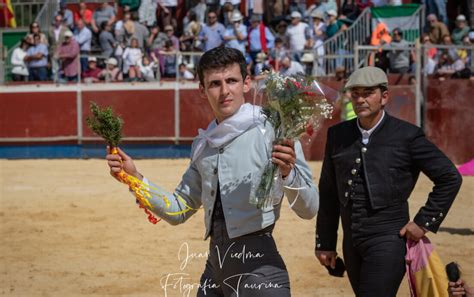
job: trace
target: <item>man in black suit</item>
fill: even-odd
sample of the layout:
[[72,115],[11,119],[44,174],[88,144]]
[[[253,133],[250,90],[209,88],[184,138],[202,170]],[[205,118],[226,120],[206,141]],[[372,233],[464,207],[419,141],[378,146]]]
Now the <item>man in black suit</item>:
[[[405,273],[406,238],[417,241],[429,231],[436,233],[459,190],[462,180],[455,166],[434,144],[427,140],[422,130],[418,127],[389,115],[384,109],[389,97],[387,76],[380,68],[366,67],[353,72],[345,87],[351,94],[351,99],[357,118],[331,127],[328,132],[325,154],[319,186],[320,192],[320,207],[317,218],[316,237],[316,256],[322,265],[335,267],[337,254],[336,249],[338,224],[341,217],[344,234],[343,241],[343,255],[351,285],[357,297],[366,296],[386,297],[395,296]],[[421,171],[433,181],[434,185],[425,205],[420,209],[412,221],[410,221],[408,200]]]

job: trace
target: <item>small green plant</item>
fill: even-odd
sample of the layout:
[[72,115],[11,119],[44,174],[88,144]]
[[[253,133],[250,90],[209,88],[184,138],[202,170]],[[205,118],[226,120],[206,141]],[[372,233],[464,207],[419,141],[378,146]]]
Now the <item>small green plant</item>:
[[114,114],[112,109],[110,106],[103,109],[100,108],[95,102],[91,101],[90,104],[90,109],[92,113],[92,117],[87,117],[86,120],[87,125],[96,135],[100,136],[112,147],[117,147],[121,140],[123,136],[122,131],[123,124],[123,120],[119,117]]

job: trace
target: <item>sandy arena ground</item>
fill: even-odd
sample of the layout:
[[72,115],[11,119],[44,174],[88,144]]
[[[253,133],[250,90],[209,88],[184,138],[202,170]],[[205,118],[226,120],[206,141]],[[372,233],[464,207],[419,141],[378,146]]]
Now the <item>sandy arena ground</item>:
[[[174,227],[161,222],[156,225],[149,224],[142,211],[137,208],[126,187],[110,177],[105,162],[101,160],[0,160],[0,176],[1,202],[0,211],[1,239],[0,262],[1,266],[0,296],[187,296],[184,285],[198,282],[205,263],[204,257],[196,257],[184,265],[178,256],[180,247],[188,246],[190,253],[206,253],[209,243],[202,240],[204,232],[203,215],[201,210],[185,224]],[[347,278],[339,279],[328,276],[326,270],[318,264],[313,254],[315,220],[303,221],[294,214],[285,202],[275,233],[275,237],[290,274],[293,296],[353,296]],[[438,252],[445,263],[455,260],[462,265],[465,278],[474,286],[474,232],[473,207],[474,177],[465,177],[461,191],[439,233],[429,236],[436,246]],[[168,190],[174,189],[187,165],[188,160],[139,160],[137,164],[141,172]],[[412,214],[423,204],[432,185],[425,176],[421,176],[411,199]],[[172,273],[183,273],[186,279],[165,291],[161,288],[160,279]],[[409,296],[407,282],[403,281],[398,296]],[[315,176],[319,177],[321,164],[313,161],[311,165]],[[195,288],[188,296],[195,296]]]

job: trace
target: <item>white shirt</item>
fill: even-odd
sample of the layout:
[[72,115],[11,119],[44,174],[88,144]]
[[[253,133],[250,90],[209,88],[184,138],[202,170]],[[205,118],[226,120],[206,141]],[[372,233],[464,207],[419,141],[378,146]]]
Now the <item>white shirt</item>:
[[28,70],[25,64],[24,59],[27,54],[26,50],[25,52],[20,46],[13,51],[11,58],[11,63],[14,67],[13,66],[11,73],[19,75],[28,76],[29,74]]
[[305,72],[303,66],[299,63],[295,61],[291,61],[290,67],[286,69],[285,68],[281,68],[281,72],[280,70],[281,75],[285,76],[289,76],[297,74],[304,74]]
[[309,29],[309,25],[303,22],[299,22],[297,26],[290,25],[287,30],[286,35],[288,36],[289,40],[290,50],[293,51],[300,51],[304,50],[306,39],[307,33]]
[[131,48],[127,47],[124,52],[122,56],[124,63],[123,68],[123,72],[127,74],[130,67],[131,66],[139,66],[139,63],[143,55],[141,49],[139,48]]
[[382,116],[380,119],[376,124],[375,126],[368,130],[363,129],[360,125],[359,122],[359,120],[357,120],[357,125],[362,135],[362,141],[364,145],[367,145],[369,141],[369,139],[371,135],[380,124],[382,121],[385,115],[385,111],[384,110]]

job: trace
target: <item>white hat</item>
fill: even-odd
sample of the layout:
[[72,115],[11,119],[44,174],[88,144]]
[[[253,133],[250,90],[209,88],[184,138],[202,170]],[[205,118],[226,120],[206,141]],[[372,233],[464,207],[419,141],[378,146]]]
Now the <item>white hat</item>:
[[66,37],[72,37],[73,35],[73,33],[69,30],[65,32],[64,35]]
[[234,22],[240,21],[244,18],[243,17],[239,10],[234,10],[231,17],[231,21]]
[[474,40],[474,31],[471,31],[471,33],[470,31],[468,35],[470,40]]
[[118,63],[116,59],[114,58],[109,58],[106,62],[107,65],[112,65],[117,66]]
[[466,21],[466,17],[462,14],[461,14],[457,16],[456,21]]
[[88,57],[88,62],[97,62],[97,58],[95,56],[92,56]]
[[301,20],[302,16],[301,13],[297,11],[293,11],[291,14],[291,18],[300,18]]
[[322,11],[318,10],[313,10],[311,14],[312,19],[313,18],[317,18],[322,20],[324,19],[324,15],[323,15]]
[[336,16],[336,18],[338,14],[337,13],[334,9],[331,9],[326,12],[326,13],[331,16]]
[[314,55],[311,53],[305,53],[300,60],[301,62],[305,63],[309,63],[314,62]]

